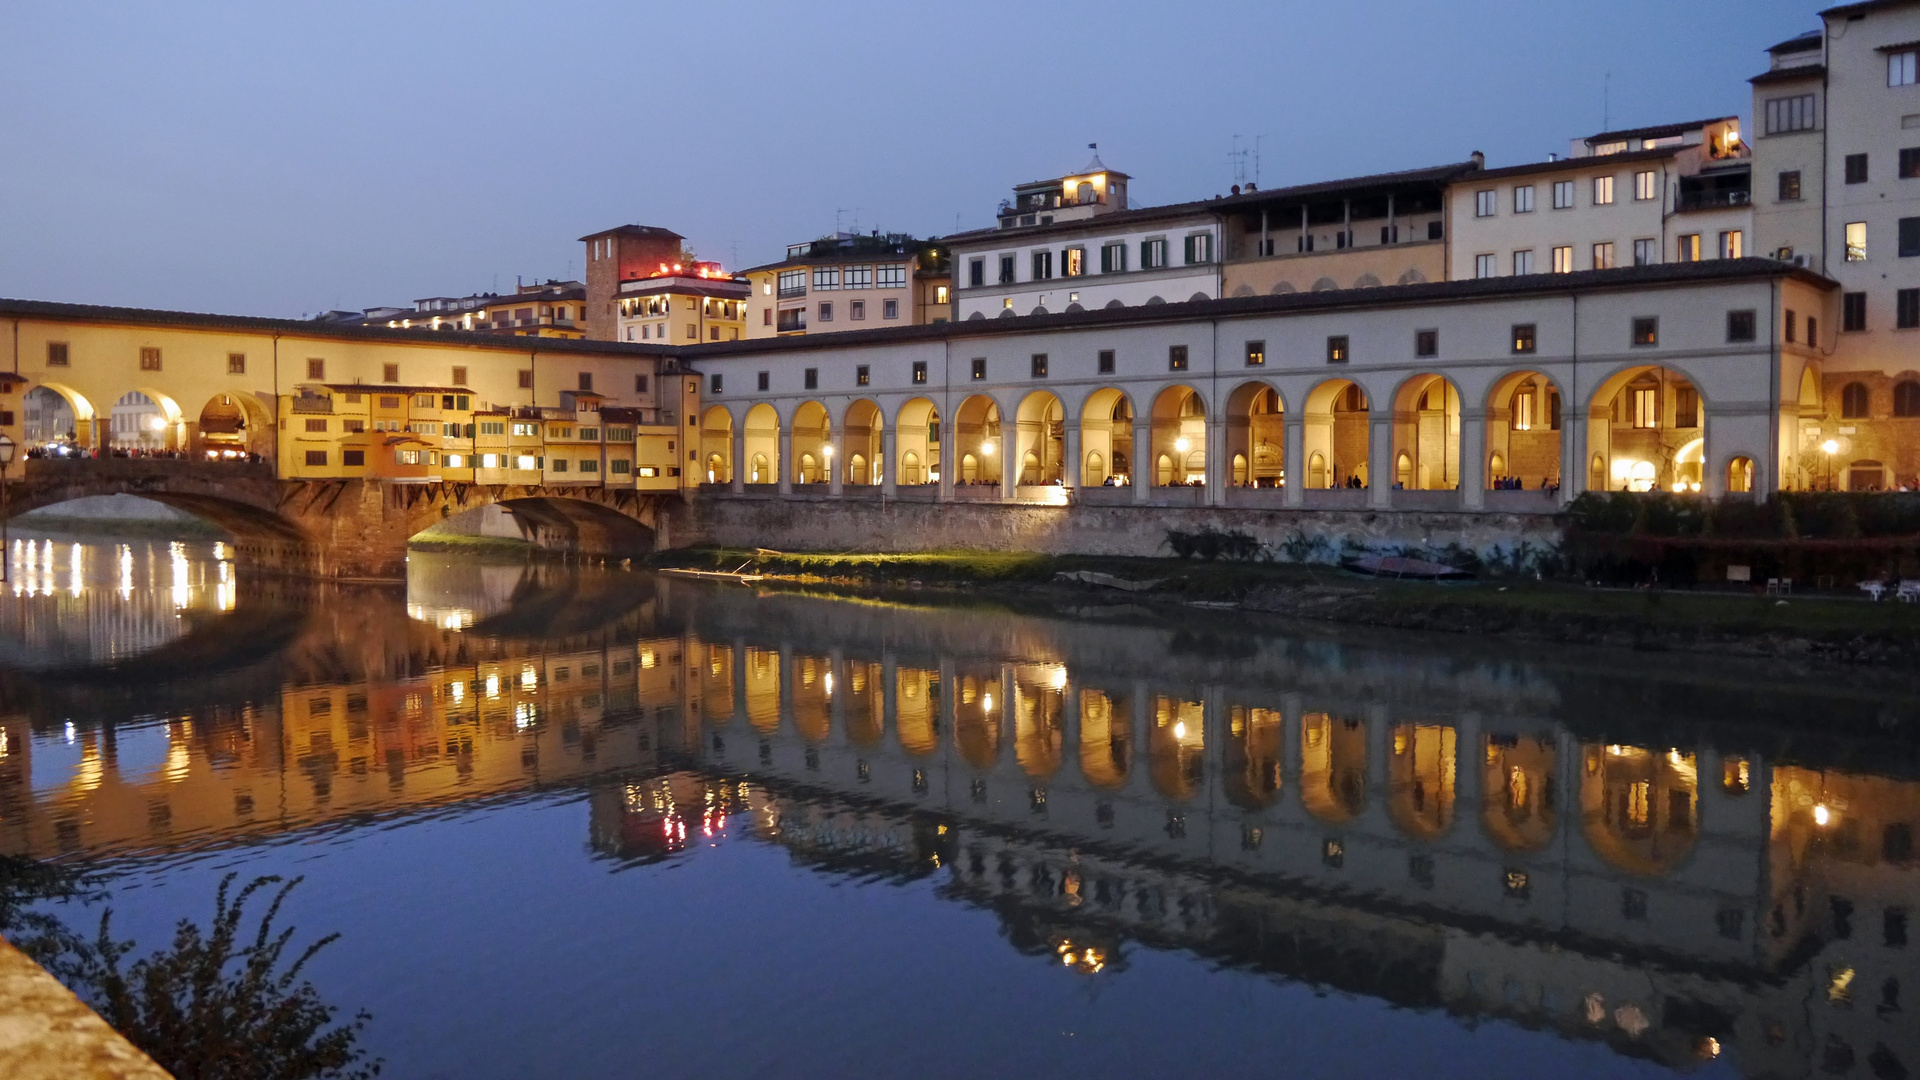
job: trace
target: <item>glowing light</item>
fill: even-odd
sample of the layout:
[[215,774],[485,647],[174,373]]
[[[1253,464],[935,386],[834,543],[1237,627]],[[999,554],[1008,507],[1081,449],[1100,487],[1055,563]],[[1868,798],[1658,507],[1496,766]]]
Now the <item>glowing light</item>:
[[72,721],[65,722],[64,731],[65,742],[70,745],[75,741],[75,726]]
[[523,690],[532,690],[537,687],[538,679],[536,670],[531,666],[524,666],[521,673],[520,682]]
[[186,558],[185,545],[179,542],[174,542],[169,545],[170,550],[172,579],[171,594],[172,603],[176,609],[186,608],[191,598],[191,591],[189,579],[190,568]]
[[534,705],[529,702],[520,702],[515,705],[515,725],[517,729],[524,730],[532,726],[537,721],[537,713]]
[[489,700],[498,699],[500,692],[500,680],[498,675],[489,675],[486,680],[485,685],[485,692],[486,696]]
[[831,458],[834,453],[834,447],[831,443],[822,445],[822,453],[824,457]]
[[981,448],[982,454],[990,456],[994,453],[994,449],[993,444],[989,441],[983,441]]
[[827,673],[824,677],[824,691],[827,696],[831,696],[834,688],[834,679],[832,673]]
[[1174,447],[1177,451],[1184,453],[1188,451],[1190,447],[1190,441],[1183,437],[1175,440]]
[[456,681],[449,684],[449,691],[452,701],[456,704],[463,702],[465,695],[465,686],[464,682]]
[[1064,664],[1056,667],[1050,676],[1049,683],[1052,689],[1059,691],[1066,688],[1068,681],[1068,673]]
[[1839,443],[1835,440],[1829,439],[1821,444],[1821,450],[1828,455],[1833,455],[1838,453],[1840,449]]
[[83,546],[77,543],[71,546],[69,557],[69,591],[71,596],[76,598],[82,595],[83,589],[82,569],[83,565]]
[[1824,804],[1818,804],[1813,809],[1813,818],[1817,826],[1826,827],[1830,822],[1832,817],[1829,807]]
[[985,693],[982,698],[982,706],[983,712],[991,712],[994,706],[992,693]]
[[1175,723],[1173,733],[1176,739],[1184,739],[1187,731],[1184,721]]

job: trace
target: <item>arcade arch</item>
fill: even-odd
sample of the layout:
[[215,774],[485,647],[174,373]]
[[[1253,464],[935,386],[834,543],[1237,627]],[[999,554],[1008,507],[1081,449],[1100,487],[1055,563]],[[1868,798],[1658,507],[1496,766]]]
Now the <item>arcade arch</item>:
[[733,418],[729,410],[721,406],[714,406],[707,409],[702,417],[700,430],[701,440],[700,451],[701,481],[711,484],[730,484],[733,479]]
[[975,395],[966,399],[956,411],[955,440],[958,469],[954,482],[959,486],[998,486],[1002,475],[1001,419],[998,403],[984,395]]
[[1083,689],[1080,693],[1080,717],[1079,740],[1082,774],[1096,787],[1110,789],[1124,787],[1130,774],[1133,744],[1131,719],[1126,700],[1115,698],[1102,691]]
[[1002,737],[999,710],[1006,704],[1000,699],[1001,681],[997,676],[983,676],[975,674],[957,675],[954,707],[955,727],[954,740],[962,758],[976,769],[989,770],[998,762]]
[[1225,793],[1232,803],[1246,809],[1262,809],[1278,802],[1283,785],[1284,723],[1279,710],[1235,705],[1229,711],[1225,764]]
[[1404,381],[1394,397],[1393,426],[1394,488],[1405,490],[1456,490],[1460,481],[1460,399],[1457,388],[1444,376],[1423,372]]
[[1537,489],[1561,482],[1562,402],[1559,389],[1547,375],[1533,370],[1510,373],[1497,380],[1488,396],[1486,416],[1486,450],[1488,461],[1485,482],[1488,489],[1510,488]]
[[1151,451],[1153,486],[1204,486],[1206,479],[1206,405],[1200,394],[1186,385],[1174,385],[1162,390],[1155,398],[1151,413]]
[[1483,759],[1481,824],[1491,839],[1504,851],[1525,852],[1541,850],[1551,842],[1557,825],[1557,748],[1552,737],[1483,736]]
[[1305,485],[1308,489],[1366,487],[1369,481],[1370,405],[1364,388],[1348,379],[1332,379],[1317,385],[1307,396],[1303,408]]
[[801,404],[795,411],[792,423],[792,451],[794,459],[794,484],[828,483],[831,475],[831,457],[833,453],[831,419],[824,405],[817,401],[808,401]]
[[1184,801],[1204,790],[1205,778],[1204,742],[1204,703],[1158,694],[1154,699],[1148,734],[1149,771],[1154,788],[1165,797]]
[[1455,814],[1457,762],[1457,736],[1454,727],[1429,724],[1400,724],[1391,729],[1388,769],[1388,814],[1407,836],[1425,840],[1437,839],[1451,828]]
[[1081,411],[1082,487],[1124,485],[1131,482],[1133,453],[1134,413],[1131,401],[1124,392],[1114,388],[1100,388],[1089,395]]
[[896,483],[901,486],[917,486],[939,483],[941,445],[939,412],[931,400],[921,397],[907,401],[896,414],[896,447],[898,457]]
[[1016,761],[1028,776],[1042,780],[1053,776],[1062,766],[1066,724],[1065,703],[1065,669],[1057,665],[1022,664],[1013,671],[1013,718]]
[[1704,435],[1704,402],[1694,383],[1682,373],[1670,368],[1649,365],[1620,370],[1597,388],[1588,411],[1588,445],[1592,452],[1590,471],[1593,490],[1698,492],[1703,489]]
[[843,462],[843,483],[857,486],[878,485],[881,481],[883,467],[883,418],[879,408],[872,400],[862,399],[851,403],[845,412],[840,445],[836,451]]
[[777,484],[781,473],[781,423],[777,412],[770,404],[762,403],[756,405],[747,412],[743,422],[743,448],[745,472],[744,481],[749,484]]
[[1334,824],[1350,820],[1364,811],[1366,800],[1367,740],[1365,722],[1357,719],[1336,718],[1326,713],[1309,713],[1301,721],[1301,799],[1305,808],[1317,818]]
[[1064,482],[1065,435],[1064,408],[1059,398],[1049,391],[1037,391],[1024,398],[1016,411],[1017,429],[1014,452],[1019,468],[1018,483],[1022,485],[1056,485]]
[[1281,487],[1285,481],[1285,460],[1284,403],[1277,390],[1263,382],[1248,382],[1235,389],[1229,396],[1226,406],[1226,454],[1229,464],[1228,481],[1234,487]]
[[269,459],[274,452],[274,424],[261,404],[248,394],[215,394],[200,411],[196,425],[196,449],[204,456],[210,458],[240,457],[252,454]]

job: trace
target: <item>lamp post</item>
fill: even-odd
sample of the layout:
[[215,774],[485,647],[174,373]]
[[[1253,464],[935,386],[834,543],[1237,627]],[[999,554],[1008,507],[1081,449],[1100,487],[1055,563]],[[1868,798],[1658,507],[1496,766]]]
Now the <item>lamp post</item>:
[[1825,453],[1827,462],[1827,491],[1833,491],[1833,480],[1834,456],[1839,452],[1840,446],[1836,440],[1830,439],[1821,444],[1821,450]]
[[16,442],[4,433],[0,433],[0,584],[8,581],[10,554],[7,533],[8,516],[7,503],[8,493],[7,472],[14,459],[17,448]]

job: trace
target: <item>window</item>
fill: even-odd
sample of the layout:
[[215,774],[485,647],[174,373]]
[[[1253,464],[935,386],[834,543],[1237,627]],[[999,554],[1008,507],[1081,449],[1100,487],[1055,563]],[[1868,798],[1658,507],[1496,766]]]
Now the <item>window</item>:
[[1896,329],[1913,329],[1920,328],[1920,287],[1896,290]]
[[1085,274],[1085,250],[1081,247],[1072,247],[1062,250],[1062,270],[1065,277],[1081,276]]
[[64,342],[48,342],[47,347],[47,355],[46,364],[50,367],[69,367],[69,344]]
[[1512,354],[1531,354],[1536,352],[1537,342],[1537,329],[1535,324],[1516,324],[1511,329],[1510,341]]
[[1641,266],[1652,265],[1658,261],[1657,239],[1644,238],[1635,240],[1633,245],[1635,266]]
[[161,352],[159,348],[151,347],[142,347],[139,351],[139,366],[141,371],[161,371]]
[[1863,292],[1851,292],[1843,294],[1843,332],[1860,332],[1867,330],[1867,294]]
[[710,386],[709,393],[713,395],[718,395],[722,393],[723,389],[723,376],[719,373],[714,373],[710,375]]
[[1099,350],[1097,358],[1097,364],[1098,372],[1102,374],[1110,374],[1115,372],[1115,350]]
[[478,426],[480,435],[493,435],[497,436],[506,434],[506,427],[505,422],[481,422]]
[[328,456],[326,450],[306,450],[304,456],[305,465],[323,467],[328,464]]
[[867,289],[872,287],[872,267],[846,267],[844,273],[844,288],[849,289]]
[[1053,256],[1051,250],[1033,251],[1030,256],[1031,266],[1031,279],[1037,281],[1052,278]]
[[1638,347],[1644,347],[1657,345],[1658,337],[1658,319],[1653,317],[1637,317],[1632,320],[1631,335],[1631,345]]
[[1805,94],[1794,96],[1767,100],[1764,106],[1765,122],[1765,134],[1772,135],[1812,129],[1816,126],[1815,94]]
[[[649,376],[644,374],[639,374],[635,376],[635,393],[649,393]],[[766,389],[763,385],[762,389]]]
[[1920,217],[1899,219],[1897,240],[1898,244],[1898,256],[1902,258],[1920,257]]
[[1604,176],[1593,178],[1593,205],[1611,205],[1614,201],[1614,176]]
[[851,300],[848,306],[849,319],[852,321],[864,321],[865,317],[865,300]]
[[1610,242],[1594,244],[1592,250],[1592,267],[1596,270],[1612,269],[1615,265],[1615,245]]
[[637,475],[641,478],[657,478],[660,474],[658,466],[643,466],[639,468]]
[[769,390],[770,382],[770,372],[766,371],[761,371],[757,373],[757,389],[762,392]]
[[1865,153],[1857,153],[1844,156],[1844,182],[1849,185],[1867,183],[1869,178],[1869,155]]
[[1031,354],[1031,377],[1035,379],[1046,379],[1048,374],[1048,355],[1043,353]]
[[533,386],[533,378],[534,372],[530,369],[521,369],[517,372],[518,378],[518,387],[522,389],[531,389]]
[[1416,330],[1415,341],[1415,354],[1417,358],[1430,358],[1438,356],[1438,331],[1434,329]]
[[928,366],[926,361],[913,361],[911,372],[912,383],[923,384],[927,382],[928,372]]
[[610,463],[610,472],[616,474],[629,474],[631,470],[631,462],[627,459],[613,459]]
[[1513,276],[1526,276],[1534,273],[1533,250],[1519,250],[1513,253]]
[[[762,313],[763,315],[763,326],[772,326],[774,318],[774,309],[770,308],[765,308]],[[629,340],[631,340],[631,328],[629,328]],[[647,328],[643,327],[643,331]]]
[[467,386],[469,381],[468,369],[466,366],[453,366],[451,372],[451,384],[457,386]]
[[1141,242],[1141,255],[1140,264],[1142,269],[1164,268],[1167,264],[1167,243],[1165,238],[1153,238]]
[[609,427],[605,430],[608,443],[630,443],[634,441],[634,429],[623,427]]
[[1784,327],[1783,340],[1788,343],[1793,343],[1797,336],[1797,313],[1791,309],[1786,309],[1784,313]]
[[1905,380],[1895,385],[1893,392],[1893,416],[1903,418],[1920,417],[1920,382]]
[[1729,343],[1752,342],[1757,339],[1757,325],[1756,312],[1752,310],[1738,310],[1728,312],[1726,338]]
[[1188,369],[1188,347],[1184,345],[1169,346],[1169,371],[1184,371]]
[[818,368],[805,368],[803,374],[803,384],[804,388],[810,390],[817,389],[818,385]]
[[833,321],[833,303],[829,301],[819,303],[818,308],[818,322],[825,323]]
[[837,290],[840,286],[840,271],[838,267],[818,267],[813,270],[812,277],[812,286],[815,291],[828,290]]
[[1198,233],[1187,236],[1185,240],[1185,261],[1187,265],[1210,264],[1213,260],[1213,237],[1211,233]]
[[1244,357],[1246,366],[1264,366],[1266,357],[1265,341],[1248,341],[1245,345]]
[[906,267],[902,265],[879,266],[876,271],[875,282],[876,287],[881,289],[902,288],[906,287]]
[[246,356],[241,353],[229,353],[227,357],[227,370],[229,374],[244,374],[246,369]]
[[1685,234],[1678,238],[1676,250],[1676,262],[1696,262],[1701,260],[1701,238],[1699,234]]
[[977,381],[986,379],[987,363],[985,358],[973,358],[971,362],[971,379]]
[[999,270],[998,283],[1003,284],[1010,284],[1016,282],[1016,270],[1015,255],[1002,255],[999,259]]
[[1328,336],[1327,343],[1327,362],[1331,364],[1343,364],[1348,362],[1350,353],[1348,336],[1344,335]]
[[899,318],[899,301],[896,299],[883,299],[883,318],[887,320],[894,320]]
[[1898,166],[1898,175],[1900,179],[1909,179],[1920,178],[1920,147],[1904,148],[1899,151]]
[[865,386],[870,384],[870,365],[856,365],[856,385]]
[[1632,426],[1637,429],[1652,429],[1658,427],[1658,391],[1654,388],[1639,388],[1633,390],[1631,399],[1632,409]]
[[1803,197],[1802,193],[1801,172],[1797,170],[1789,170],[1779,172],[1777,179],[1777,201],[1800,201]]
[[1857,382],[1846,384],[1843,388],[1841,398],[1841,419],[1866,419],[1869,414],[1869,392],[1866,386]]
[[984,258],[975,258],[969,261],[968,274],[968,283],[970,287],[982,287],[984,283]]
[[1635,201],[1649,201],[1658,197],[1658,174],[1651,170],[1635,172]]
[[1552,205],[1554,209],[1568,209],[1574,206],[1574,181],[1568,180],[1555,182],[1553,186],[1553,198]]
[[1557,274],[1571,273],[1574,269],[1574,248],[1570,245],[1565,245],[1552,248],[1553,272]]
[[1492,252],[1476,255],[1475,268],[1475,278],[1489,278],[1495,276],[1497,269],[1497,258]]
[[328,429],[328,424],[326,419],[322,418],[307,418],[305,421],[305,431],[309,433],[325,433]]
[[364,467],[365,461],[365,451],[356,449],[342,450],[342,465],[348,467]]
[[1482,218],[1494,216],[1496,212],[1497,194],[1493,189],[1476,191],[1475,202],[1475,217]]
[[780,271],[777,277],[778,296],[782,298],[789,298],[804,295],[806,288],[806,271],[802,269]]
[[567,472],[569,468],[569,463],[567,459],[557,459],[551,465],[551,471],[558,473]]
[[1120,273],[1126,271],[1127,257],[1127,249],[1124,243],[1108,243],[1101,248],[1101,273]]
[[1719,257],[1723,259],[1737,259],[1744,256],[1744,230],[1727,230],[1719,233]]
[[1806,344],[1815,347],[1819,346],[1818,319],[1810,316],[1806,319]]
[[1533,185],[1522,185],[1514,187],[1514,212],[1517,214],[1534,212],[1535,207],[1535,189]]
[[1697,391],[1690,387],[1680,387],[1675,390],[1676,417],[1675,426],[1681,428],[1699,428],[1699,400]]

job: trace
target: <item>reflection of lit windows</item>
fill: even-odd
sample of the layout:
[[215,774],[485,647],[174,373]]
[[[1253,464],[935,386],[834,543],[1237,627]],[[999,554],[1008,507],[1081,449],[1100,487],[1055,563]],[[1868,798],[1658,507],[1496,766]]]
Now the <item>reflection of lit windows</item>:
[[1531,892],[1529,875],[1525,871],[1510,869],[1505,872],[1504,879],[1504,892],[1509,899],[1526,900],[1530,898]]
[[1339,838],[1330,837],[1323,840],[1322,857],[1323,864],[1332,868],[1340,868],[1344,862],[1344,842]]
[[1829,968],[1829,975],[1827,987],[1827,996],[1830,1004],[1841,1005],[1849,1004],[1851,1000],[1851,985],[1857,973],[1851,966],[1836,965]]
[[490,699],[498,699],[500,691],[500,680],[498,675],[489,675],[486,680],[485,687],[486,696]]
[[1638,781],[1629,785],[1627,790],[1626,817],[1629,824],[1639,827],[1646,827],[1650,821],[1650,802],[1651,784],[1646,781]]
[[533,726],[537,718],[536,707],[530,702],[521,702],[515,704],[515,722],[516,728],[523,729]]
[[522,690],[532,690],[537,687],[538,677],[536,670],[530,666],[525,666],[521,673],[520,679]]

